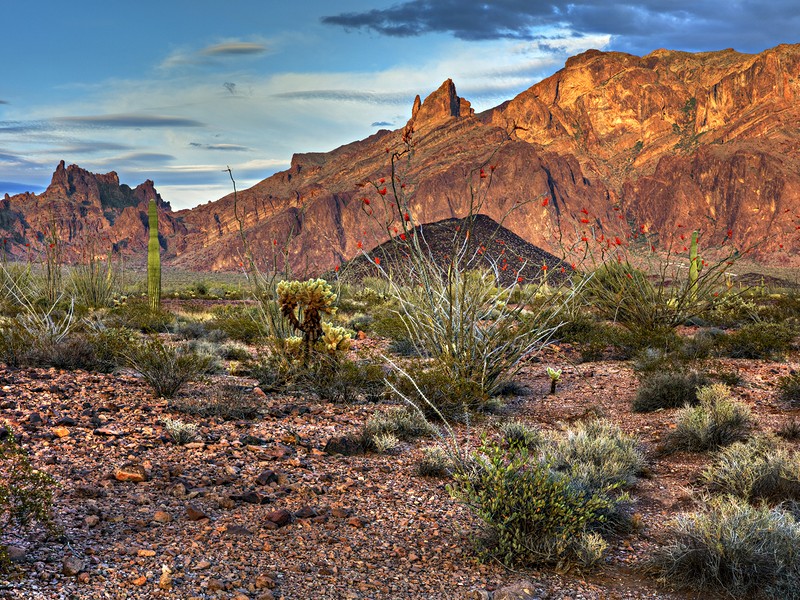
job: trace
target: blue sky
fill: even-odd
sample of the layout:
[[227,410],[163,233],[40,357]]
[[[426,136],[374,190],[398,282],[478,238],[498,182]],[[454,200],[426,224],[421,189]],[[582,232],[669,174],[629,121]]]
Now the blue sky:
[[568,56],[592,48],[644,54],[658,48],[698,51],[732,48],[756,53],[780,43],[797,43],[800,20],[798,0],[776,0],[771,2],[686,0],[630,2],[586,0],[505,0],[493,3],[462,0],[357,1],[181,0],[118,2],[92,0],[11,2],[3,2],[3,34],[0,49],[0,195],[46,186],[59,159],[98,172],[118,171],[122,182],[134,186],[149,178],[174,208],[186,208],[217,199],[231,190],[225,167],[230,165],[240,187],[246,187],[288,166],[292,153],[329,150],[384,128],[399,128],[409,117],[414,96],[428,94],[451,77],[460,93],[479,111],[498,105],[561,67]]

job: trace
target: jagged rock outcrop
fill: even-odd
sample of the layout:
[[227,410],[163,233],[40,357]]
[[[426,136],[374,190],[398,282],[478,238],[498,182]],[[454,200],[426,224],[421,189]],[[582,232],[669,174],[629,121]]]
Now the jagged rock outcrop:
[[54,234],[63,246],[65,259],[69,261],[79,260],[89,253],[105,253],[113,249],[132,254],[141,253],[147,247],[147,204],[150,198],[156,199],[164,216],[162,230],[162,245],[167,253],[175,251],[175,247],[182,247],[178,235],[185,230],[179,221],[172,216],[169,204],[160,197],[152,181],[148,180],[132,189],[119,181],[117,173],[93,174],[75,165],[66,166],[62,160],[54,172],[50,185],[40,194],[21,194],[5,198],[0,204],[0,226],[6,239],[6,251],[12,256],[26,256],[32,248],[34,252],[50,242]]
[[[397,152],[395,191],[407,199],[414,224],[464,217],[479,202],[480,211],[531,243],[558,254],[559,245],[579,238],[590,229],[605,236],[623,236],[632,223],[658,235],[664,245],[689,228],[702,228],[704,246],[727,240],[744,248],[763,239],[756,249],[757,257],[800,265],[800,45],[782,45],[753,56],[728,50],[695,54],[660,49],[644,57],[592,50],[569,59],[563,69],[496,108],[476,115],[449,79],[423,101],[416,97],[408,123],[402,130],[384,131],[326,153],[295,154],[290,167],[237,194],[235,208],[233,194],[188,211],[164,214],[167,263],[200,270],[237,268],[243,252],[239,221],[254,254],[266,268],[284,247],[295,272],[319,273],[389,239],[394,225],[381,211],[381,200],[392,199],[390,156]],[[23,194],[0,202],[0,226],[13,232],[18,242],[43,226],[43,218],[31,216],[65,205],[64,232],[75,240],[77,230],[91,222],[133,251],[143,245],[141,198],[156,190],[124,190],[113,173],[98,177],[61,164],[51,187],[41,195]],[[403,154],[410,137],[414,151]],[[376,196],[386,186],[386,196]]]

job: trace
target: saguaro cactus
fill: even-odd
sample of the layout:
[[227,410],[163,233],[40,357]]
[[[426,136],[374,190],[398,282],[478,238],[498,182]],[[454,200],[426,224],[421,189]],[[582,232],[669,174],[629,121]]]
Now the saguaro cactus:
[[151,310],[155,311],[160,308],[161,288],[160,245],[158,235],[158,215],[156,201],[152,198],[149,203],[148,213],[149,231],[148,256],[147,270],[148,274],[148,293]]
[[697,292],[697,284],[699,276],[699,272],[702,268],[702,264],[698,255],[698,231],[693,231],[691,239],[690,251],[689,280],[689,292],[691,299],[695,299]]

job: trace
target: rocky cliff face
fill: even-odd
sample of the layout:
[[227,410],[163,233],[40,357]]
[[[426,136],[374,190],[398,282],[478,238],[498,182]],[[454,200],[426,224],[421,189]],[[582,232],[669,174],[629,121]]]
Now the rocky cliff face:
[[172,214],[169,204],[163,201],[150,180],[146,181],[135,188],[120,183],[117,173],[93,174],[75,165],[66,166],[62,160],[53,175],[51,183],[45,191],[38,195],[29,193],[5,197],[0,203],[0,232],[6,239],[6,251],[12,256],[21,257],[42,247],[55,235],[63,245],[66,259],[72,261],[82,259],[87,252],[103,254],[112,249],[134,254],[147,251],[147,208],[149,199],[156,198],[160,209],[159,232],[162,238],[162,245],[167,255],[182,245],[179,240],[180,234],[186,230]]
[[[239,221],[254,254],[266,266],[285,248],[296,272],[320,272],[388,239],[396,222],[384,221],[380,200],[392,199],[390,157],[412,139],[413,148],[396,162],[397,191],[407,199],[414,224],[464,217],[478,201],[480,210],[529,242],[557,253],[560,235],[577,239],[588,230],[604,236],[622,236],[631,224],[657,234],[664,243],[690,228],[702,228],[706,245],[731,239],[743,246],[765,239],[756,250],[762,258],[800,265],[800,45],[783,45],[752,56],[730,50],[697,54],[659,50],[643,57],[613,52],[589,51],[568,60],[563,69],[495,109],[476,115],[449,79],[425,100],[415,99],[408,124],[399,131],[384,131],[326,153],[295,154],[289,168],[238,194],[174,215],[164,212],[162,234],[171,264],[193,269],[229,269],[237,267],[243,253]],[[11,230],[19,242],[45,226],[49,209],[65,207],[60,227],[71,240],[90,223],[133,252],[144,248],[143,199],[154,192],[151,181],[127,192],[113,173],[98,176],[61,164],[48,191],[6,198],[0,211],[0,226]]]

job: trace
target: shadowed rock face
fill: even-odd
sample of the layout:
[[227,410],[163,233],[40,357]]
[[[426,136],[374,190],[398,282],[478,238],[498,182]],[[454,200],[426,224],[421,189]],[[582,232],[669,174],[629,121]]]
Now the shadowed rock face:
[[[254,253],[266,266],[284,246],[296,273],[317,273],[330,268],[386,240],[392,230],[374,226],[380,211],[375,183],[385,177],[391,199],[390,153],[404,149],[403,138],[410,134],[415,149],[396,164],[415,224],[465,217],[476,200],[484,213],[527,241],[549,251],[558,251],[557,232],[573,237],[588,226],[607,235],[620,235],[629,221],[668,240],[689,228],[702,228],[706,246],[729,237],[746,245],[762,239],[759,256],[799,265],[800,227],[800,45],[783,45],[754,56],[729,50],[697,54],[659,50],[643,57],[613,52],[589,51],[568,60],[563,69],[500,106],[476,115],[450,79],[423,101],[415,100],[410,121],[403,130],[381,132],[326,153],[295,154],[291,167],[238,194],[237,201],[245,233]],[[44,225],[51,205],[66,206],[63,227],[75,241],[81,228],[95,227],[132,252],[142,252],[147,242],[141,215],[154,185],[149,181],[133,190],[119,184],[116,174],[96,175],[61,164],[47,192],[7,197],[0,207],[0,224],[21,242]],[[217,201],[180,213],[164,212],[163,236],[168,264],[195,269],[231,269],[239,265],[241,243],[232,194]],[[365,211],[364,197],[371,197],[372,218]],[[481,167],[492,177],[479,178]]]

